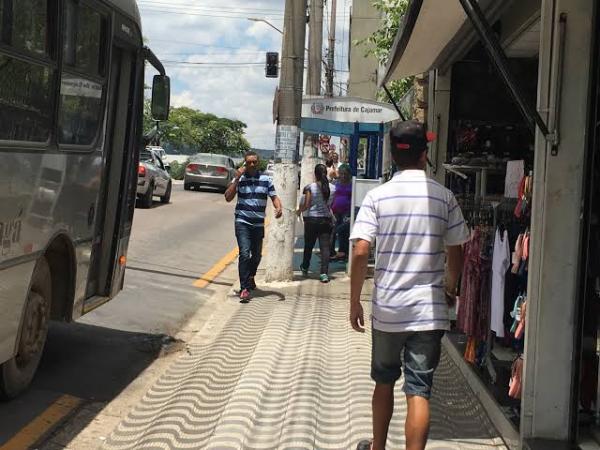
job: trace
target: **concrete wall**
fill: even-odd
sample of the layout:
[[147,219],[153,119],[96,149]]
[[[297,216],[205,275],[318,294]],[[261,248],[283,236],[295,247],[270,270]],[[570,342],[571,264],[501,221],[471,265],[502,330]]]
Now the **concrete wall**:
[[375,100],[377,95],[377,70],[379,66],[377,59],[373,56],[365,57],[367,47],[364,45],[353,45],[354,41],[361,40],[368,37],[380,27],[380,13],[376,8],[372,6],[372,2],[368,0],[353,0],[350,30],[350,65],[349,88],[348,95],[351,96]]
[[443,74],[437,71],[430,72],[429,77],[429,91],[428,126],[430,130],[437,133],[437,140],[431,144],[429,155],[435,170],[435,174],[430,168],[429,176],[435,179],[442,184],[445,184],[446,171],[442,165],[446,162],[448,144],[451,82],[452,71],[449,69]]

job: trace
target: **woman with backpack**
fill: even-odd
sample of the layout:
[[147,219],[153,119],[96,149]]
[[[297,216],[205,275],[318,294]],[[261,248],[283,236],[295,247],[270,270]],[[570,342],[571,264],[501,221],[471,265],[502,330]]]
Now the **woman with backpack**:
[[319,242],[321,260],[320,271],[320,281],[327,284],[329,280],[328,272],[330,259],[331,241],[331,235],[333,227],[333,217],[331,209],[331,203],[335,189],[328,181],[326,165],[318,164],[315,168],[315,182],[305,187],[303,192],[304,197],[299,209],[299,213],[303,213],[305,234],[304,239],[304,256],[301,270],[305,277],[308,275],[312,253],[315,244],[318,238]]

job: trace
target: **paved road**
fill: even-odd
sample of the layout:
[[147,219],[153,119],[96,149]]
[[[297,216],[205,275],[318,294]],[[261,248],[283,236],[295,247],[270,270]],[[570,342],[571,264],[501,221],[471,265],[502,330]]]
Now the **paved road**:
[[214,192],[185,192],[179,184],[174,189],[171,205],[156,204],[149,210],[137,209],[129,253],[125,287],[117,298],[81,319],[77,324],[54,324],[51,328],[45,354],[32,388],[27,394],[12,402],[0,404],[0,446],[65,393],[82,399],[86,402],[108,402],[140,374],[158,356],[163,344],[170,342],[165,336],[174,335],[194,312],[200,308],[212,292],[211,288],[199,289],[191,285],[236,245],[233,230],[233,206],[226,204],[221,194]]

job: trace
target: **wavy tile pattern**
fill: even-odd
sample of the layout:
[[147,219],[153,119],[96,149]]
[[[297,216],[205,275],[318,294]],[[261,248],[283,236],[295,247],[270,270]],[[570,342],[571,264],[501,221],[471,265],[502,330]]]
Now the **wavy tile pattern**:
[[[104,450],[147,449],[243,449],[252,450],[275,449],[353,449],[359,440],[371,436],[371,419],[370,404],[373,385],[370,379],[370,334],[361,335],[350,330],[347,321],[347,296],[325,299],[305,295],[285,298],[269,297],[257,299],[239,311],[209,343],[205,339],[191,344],[189,353],[181,357],[159,380],[105,442]],[[480,405],[466,385],[460,373],[447,356],[443,355],[437,375],[432,410],[431,449],[488,449],[505,448]],[[403,423],[407,408],[399,384],[388,449],[404,448]]]

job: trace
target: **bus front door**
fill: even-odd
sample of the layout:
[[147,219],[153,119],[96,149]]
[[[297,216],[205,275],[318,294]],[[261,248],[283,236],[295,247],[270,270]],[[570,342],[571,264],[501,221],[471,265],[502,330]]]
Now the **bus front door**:
[[135,191],[137,184],[138,143],[141,135],[141,110],[143,106],[143,65],[138,51],[113,46],[107,103],[108,109],[106,135],[103,158],[104,168],[102,187],[98,200],[95,235],[90,273],[88,280],[86,300],[81,310],[83,314],[95,308],[114,296],[122,289],[126,257],[135,204]]

